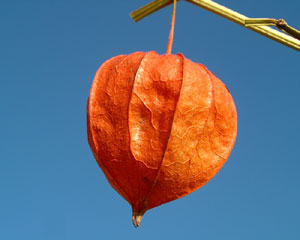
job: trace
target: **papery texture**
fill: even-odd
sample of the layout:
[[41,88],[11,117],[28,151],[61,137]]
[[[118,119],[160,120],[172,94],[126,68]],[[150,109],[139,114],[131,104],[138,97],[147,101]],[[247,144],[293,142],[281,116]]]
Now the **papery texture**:
[[111,185],[131,204],[134,212],[143,214],[146,210],[181,197],[194,191],[210,180],[220,169],[228,158],[235,141],[237,129],[237,117],[234,102],[226,86],[213,74],[200,64],[194,63],[186,58],[181,54],[173,55],[169,54],[159,55],[154,52],[137,52],[126,56],[124,55],[117,56],[105,62],[99,69],[93,81],[87,108],[88,137],[90,146],[99,165],[102,169]]

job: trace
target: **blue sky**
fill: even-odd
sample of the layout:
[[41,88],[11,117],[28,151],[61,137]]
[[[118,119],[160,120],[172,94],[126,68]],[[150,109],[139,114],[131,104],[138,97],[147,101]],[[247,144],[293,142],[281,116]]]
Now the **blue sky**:
[[[187,58],[204,64],[224,82],[232,93],[238,111],[238,134],[236,144],[228,161],[215,178],[199,190],[183,198],[153,209],[145,214],[140,229],[134,229],[131,222],[131,210],[129,204],[110,187],[94,159],[87,143],[86,128],[86,103],[94,74],[100,65],[112,56],[140,51],[154,50],[161,54],[166,51],[171,15],[170,6],[137,23],[133,22],[127,14],[150,1],[145,0],[113,1],[94,0],[80,1],[3,0],[0,9],[0,110],[0,239],[28,239],[33,240],[62,239],[162,239],[244,239],[300,239],[300,177],[299,172],[300,96],[299,53],[204,10],[183,1],[178,3],[173,53],[183,53]],[[283,18],[300,30],[299,17],[300,2],[296,0],[262,0],[258,1],[218,0],[223,4],[250,17],[266,17]]]

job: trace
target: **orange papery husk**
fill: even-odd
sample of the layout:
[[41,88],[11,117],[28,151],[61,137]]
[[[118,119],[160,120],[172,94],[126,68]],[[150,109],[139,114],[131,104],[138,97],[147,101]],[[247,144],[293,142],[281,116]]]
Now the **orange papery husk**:
[[99,68],[93,81],[88,102],[87,113],[87,120],[88,140],[96,160],[113,188],[132,205],[133,217],[139,221],[145,211],[160,205],[184,196],[198,189],[212,179],[221,168],[229,156],[235,142],[237,130],[237,117],[235,105],[230,93],[223,83],[203,65],[190,61],[181,54],[158,55],[155,51],[149,52],[137,52],[127,55],[119,55],[108,60]]

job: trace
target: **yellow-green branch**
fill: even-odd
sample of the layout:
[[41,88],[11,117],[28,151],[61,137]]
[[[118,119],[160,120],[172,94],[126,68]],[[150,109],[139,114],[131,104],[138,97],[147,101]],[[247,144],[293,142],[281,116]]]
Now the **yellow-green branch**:
[[[287,46],[296,50],[300,51],[300,42],[297,38],[289,35],[270,27],[265,25],[274,25],[270,24],[270,19],[265,21],[260,21],[260,24],[251,23],[251,19],[241,14],[223,6],[210,0],[184,0],[214,13],[243,26],[276,41]],[[134,21],[138,21],[152,13],[166,6],[171,4],[174,0],[156,0],[135,11],[130,14]],[[292,31],[288,33],[293,35],[293,32],[297,34],[298,30]],[[284,28],[280,28],[280,25],[274,24],[279,28],[287,32]],[[292,30],[294,29],[287,25],[284,26]]]

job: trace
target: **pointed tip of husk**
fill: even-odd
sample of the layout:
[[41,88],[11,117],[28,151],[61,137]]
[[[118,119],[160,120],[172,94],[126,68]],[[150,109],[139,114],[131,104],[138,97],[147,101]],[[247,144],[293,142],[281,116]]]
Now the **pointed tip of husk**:
[[145,214],[145,210],[141,211],[139,211],[137,212],[133,211],[132,216],[132,222],[135,228],[138,228],[140,225],[140,223],[144,214]]
[[135,228],[138,228],[140,225],[140,223],[142,219],[143,215],[138,215],[134,216],[134,214],[132,217],[132,221]]

